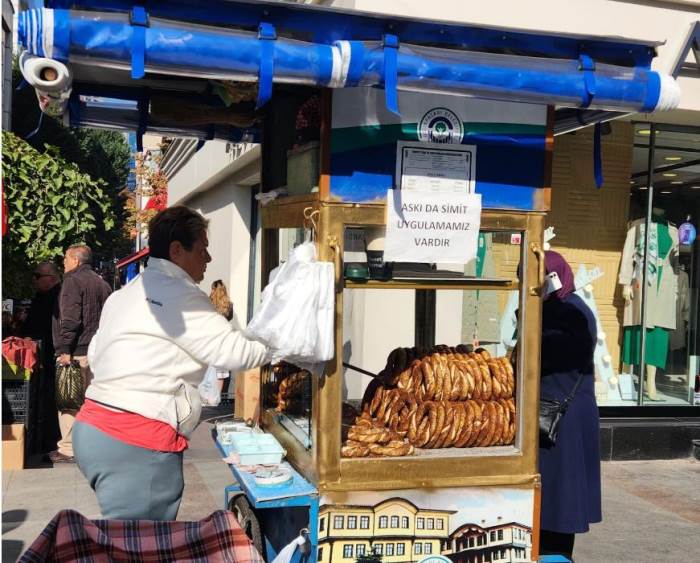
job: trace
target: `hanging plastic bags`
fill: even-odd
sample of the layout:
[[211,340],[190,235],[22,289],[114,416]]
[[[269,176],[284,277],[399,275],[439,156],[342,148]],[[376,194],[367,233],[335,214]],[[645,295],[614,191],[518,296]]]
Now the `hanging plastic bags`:
[[315,244],[307,241],[292,250],[289,260],[271,272],[270,282],[263,291],[261,305],[246,329],[247,336],[265,344],[273,350],[272,362],[284,360],[302,367],[329,360],[334,356],[334,264],[317,261]]
[[202,403],[202,405],[211,406],[219,406],[221,399],[221,395],[218,386],[218,382],[217,371],[215,367],[209,366],[206,372],[203,380],[198,387]]

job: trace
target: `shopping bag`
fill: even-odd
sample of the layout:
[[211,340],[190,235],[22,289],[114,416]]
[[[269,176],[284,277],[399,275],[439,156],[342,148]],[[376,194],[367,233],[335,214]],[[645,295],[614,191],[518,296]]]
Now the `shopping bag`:
[[221,399],[221,395],[218,386],[218,382],[217,371],[215,367],[210,366],[205,373],[204,380],[199,384],[198,388],[203,405],[212,406],[219,406]]
[[59,411],[76,411],[80,409],[84,402],[85,396],[85,388],[81,369],[78,361],[72,361],[67,365],[57,365],[56,376],[56,406]]
[[284,360],[301,367],[330,360],[334,354],[334,265],[329,262],[317,262],[315,244],[307,241],[293,249],[288,260],[270,274],[271,282],[264,288],[261,304],[245,331],[248,337],[266,344],[273,352],[272,359],[273,363]]

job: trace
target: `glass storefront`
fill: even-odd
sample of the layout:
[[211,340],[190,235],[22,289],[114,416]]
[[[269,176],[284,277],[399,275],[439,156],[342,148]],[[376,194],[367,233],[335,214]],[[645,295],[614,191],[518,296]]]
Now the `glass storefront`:
[[602,362],[597,367],[597,398],[600,406],[683,406],[700,405],[700,344],[698,330],[700,283],[700,243],[695,239],[700,215],[700,129],[645,123],[635,123],[627,232],[620,253],[620,266],[618,275],[619,369],[611,369]]

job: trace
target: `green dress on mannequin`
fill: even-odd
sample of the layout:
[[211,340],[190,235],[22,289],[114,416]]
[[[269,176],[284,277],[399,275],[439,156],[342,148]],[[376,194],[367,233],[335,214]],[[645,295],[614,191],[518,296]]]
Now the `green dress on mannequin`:
[[[666,367],[669,343],[669,329],[661,327],[653,327],[646,330],[645,360],[647,364],[662,368]],[[640,361],[641,341],[641,325],[624,327],[622,357],[623,363],[630,365],[638,365]],[[655,223],[658,235],[658,257],[666,257],[673,247],[673,241],[666,223]],[[660,286],[664,268],[659,266],[657,273],[656,291]]]

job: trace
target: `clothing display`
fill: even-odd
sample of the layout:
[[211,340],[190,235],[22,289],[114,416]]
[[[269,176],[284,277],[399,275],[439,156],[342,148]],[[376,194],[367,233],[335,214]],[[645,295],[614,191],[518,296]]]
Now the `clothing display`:
[[671,350],[679,350],[683,348],[687,345],[687,326],[690,319],[690,290],[689,275],[684,269],[680,269],[678,275],[678,287],[676,305],[676,310],[677,328],[670,333],[670,341],[669,346]]
[[[481,343],[500,342],[500,315],[498,297],[496,291],[463,291],[462,320],[462,342],[472,342],[477,341]],[[468,276],[491,278],[496,277],[496,270],[493,255],[493,233],[480,233],[478,238],[477,257],[466,265],[464,273]]]
[[[651,365],[661,368],[665,368],[667,362],[669,346],[669,332],[666,328],[655,327],[646,329],[645,356],[645,363]],[[624,364],[631,365],[638,365],[640,362],[641,338],[641,326],[637,325],[624,328],[622,348],[622,360]]]
[[[676,270],[679,247],[677,227],[663,221],[656,221],[651,223],[648,246],[647,275],[647,297],[645,360],[647,364],[665,369],[669,348],[669,330],[675,330],[677,325],[677,277]],[[632,288],[632,299],[625,304],[622,349],[622,359],[625,364],[638,365],[641,360],[641,311],[645,234],[645,220],[641,219],[632,223],[627,235],[624,247],[618,283]]]
[[[647,328],[658,327],[674,330],[676,326],[677,275],[675,271],[679,248],[678,229],[674,226],[664,222],[653,222],[651,226],[649,241],[648,269],[647,314],[646,324]],[[619,278],[619,284],[632,287],[633,293],[631,301],[624,306],[624,327],[642,324],[641,313],[645,224],[644,218],[633,222],[627,234],[622,256]]]

